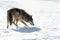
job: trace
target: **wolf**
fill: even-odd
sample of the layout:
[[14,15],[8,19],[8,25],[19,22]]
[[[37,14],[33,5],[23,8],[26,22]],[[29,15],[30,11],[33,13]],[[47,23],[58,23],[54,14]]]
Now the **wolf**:
[[17,26],[18,26],[18,23],[19,21],[25,25],[28,26],[26,23],[30,23],[31,25],[35,25],[34,24],[33,20],[32,15],[28,14],[25,10],[17,8],[12,8],[8,10],[7,13],[7,27],[8,29],[9,25],[12,25],[12,23]]

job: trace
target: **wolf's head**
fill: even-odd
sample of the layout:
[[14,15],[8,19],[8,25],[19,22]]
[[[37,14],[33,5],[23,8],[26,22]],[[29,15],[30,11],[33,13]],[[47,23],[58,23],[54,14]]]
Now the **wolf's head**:
[[32,16],[31,15],[28,19],[28,23],[31,23],[29,24],[34,25]]

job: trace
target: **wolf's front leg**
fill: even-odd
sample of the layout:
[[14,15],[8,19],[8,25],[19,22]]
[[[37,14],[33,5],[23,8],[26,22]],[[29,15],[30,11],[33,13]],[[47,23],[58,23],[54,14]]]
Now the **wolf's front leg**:
[[17,26],[18,20],[14,19],[13,23],[16,27],[17,28],[18,28],[18,24]]
[[24,21],[20,21],[25,25],[28,26]]
[[14,22],[13,20],[13,24],[16,26],[19,26]]

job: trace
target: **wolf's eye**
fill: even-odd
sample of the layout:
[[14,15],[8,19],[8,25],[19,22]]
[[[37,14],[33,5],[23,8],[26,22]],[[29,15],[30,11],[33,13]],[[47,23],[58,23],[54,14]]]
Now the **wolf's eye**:
[[29,18],[30,22],[32,19],[33,18]]

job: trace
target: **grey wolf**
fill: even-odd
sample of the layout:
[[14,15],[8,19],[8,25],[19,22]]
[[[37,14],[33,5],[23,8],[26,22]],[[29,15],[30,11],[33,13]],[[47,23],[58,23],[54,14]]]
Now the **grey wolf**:
[[19,25],[17,25],[19,21],[25,25],[28,26],[26,23],[31,23],[29,24],[34,25],[32,15],[28,14],[25,10],[17,8],[12,8],[8,10],[7,13],[7,29],[9,26],[9,24],[12,25],[12,23],[16,25],[17,26]]

